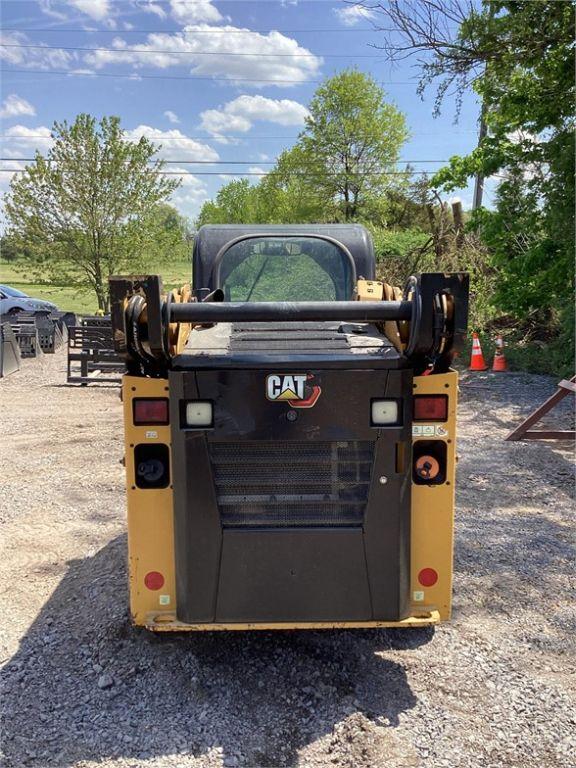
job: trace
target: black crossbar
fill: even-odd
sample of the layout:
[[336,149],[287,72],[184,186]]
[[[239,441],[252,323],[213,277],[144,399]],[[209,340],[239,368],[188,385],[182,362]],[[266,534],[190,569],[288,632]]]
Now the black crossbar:
[[376,301],[372,302],[350,301],[335,302],[194,302],[168,305],[168,321],[185,323],[248,322],[348,321],[355,322],[374,322],[410,320],[412,316],[412,301]]

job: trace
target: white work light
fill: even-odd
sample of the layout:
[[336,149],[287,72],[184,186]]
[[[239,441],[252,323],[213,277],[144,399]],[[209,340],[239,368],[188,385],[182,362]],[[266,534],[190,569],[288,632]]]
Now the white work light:
[[399,424],[400,411],[398,400],[373,400],[371,404],[371,421],[372,425],[377,426],[395,425]]
[[213,421],[213,407],[211,402],[207,401],[191,401],[186,403],[185,418],[186,426],[198,428],[211,426]]

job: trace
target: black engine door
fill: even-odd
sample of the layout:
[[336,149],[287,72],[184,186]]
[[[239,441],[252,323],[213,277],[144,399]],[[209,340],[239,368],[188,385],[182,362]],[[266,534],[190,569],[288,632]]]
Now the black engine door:
[[[411,480],[408,460],[399,465],[398,457],[410,455],[412,371],[404,370],[259,370],[237,369],[172,371],[170,379],[175,530],[177,617],[186,623],[287,622],[395,620],[405,617],[408,603]],[[203,399],[213,403],[214,419],[211,429],[188,429],[182,424],[184,402]],[[401,424],[381,428],[370,425],[370,401],[382,398],[401,402]],[[306,395],[298,401],[286,399],[293,393],[287,375],[306,377]],[[288,396],[270,399],[285,386]]]

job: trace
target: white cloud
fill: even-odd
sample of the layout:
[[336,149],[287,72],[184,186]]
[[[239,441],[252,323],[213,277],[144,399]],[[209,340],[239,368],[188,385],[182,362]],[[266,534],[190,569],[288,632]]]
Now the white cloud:
[[202,203],[209,197],[206,185],[202,180],[192,174],[184,168],[175,166],[177,167],[171,167],[171,171],[182,173],[181,180],[181,186],[172,194],[171,201],[180,212],[183,215],[194,219],[199,213]]
[[100,21],[104,20],[109,21],[111,11],[110,0],[60,0],[54,3],[49,0],[40,0],[40,7],[43,12],[50,16],[64,20],[68,17],[59,9],[52,6],[54,5],[59,6],[66,5],[77,10],[95,20]]
[[267,175],[268,171],[259,166],[251,166],[247,169],[250,173],[257,174],[261,176]]
[[170,110],[166,110],[163,114],[168,120],[171,123],[176,124],[180,122],[178,115],[174,112]]
[[207,110],[201,113],[202,122],[200,127],[216,136],[229,132],[236,132],[245,133],[251,129],[255,121],[266,121],[285,126],[298,125],[303,125],[308,112],[307,108],[298,102],[287,99],[272,99],[259,95],[243,95],[219,108]]
[[189,0],[170,0],[171,14],[176,21],[182,24],[193,24],[203,22],[207,22],[212,23],[222,21],[223,17],[216,7],[212,4],[212,0],[194,0],[194,3]]
[[52,7],[52,0],[39,0],[39,5],[41,10],[47,15],[51,17],[62,21],[67,20],[67,15]]
[[167,14],[163,7],[152,0],[140,0],[137,4],[139,10],[147,13],[151,13],[157,16],[162,20],[167,18]]
[[68,4],[74,8],[87,15],[91,18],[98,21],[109,19],[111,10],[109,0],[68,0]]
[[[59,69],[68,68],[69,64],[75,59],[76,55],[62,49],[48,49],[41,43],[34,43],[23,33],[15,32],[13,33],[0,33],[0,59],[10,64],[18,66],[45,70],[53,68]],[[9,47],[15,45],[32,45],[41,47],[29,48]]]
[[[210,147],[188,138],[178,130],[163,131],[149,126],[142,125],[130,131],[124,132],[127,139],[137,140],[144,135],[156,143],[166,142],[160,152],[160,156],[165,159],[184,160],[219,160],[218,153]],[[32,157],[37,149],[43,154],[51,147],[53,142],[50,129],[44,126],[31,128],[18,124],[4,130],[3,150],[5,158]],[[194,217],[197,215],[203,202],[208,198],[207,188],[203,181],[191,173],[188,167],[175,164],[168,167],[171,172],[181,173],[182,186],[172,194],[172,202],[184,216]],[[7,192],[12,174],[5,173],[0,176],[0,194]],[[14,171],[24,168],[25,164],[11,160],[4,165]]]
[[252,126],[252,122],[243,116],[227,113],[223,110],[211,109],[201,113],[202,122],[200,128],[207,131],[215,136],[220,136],[224,133],[229,132],[237,132],[244,133],[249,131]]
[[[5,158],[32,158],[37,150],[44,155],[53,143],[50,129],[44,126],[31,128],[18,124],[4,130],[2,145],[2,153]],[[0,198],[7,193],[14,173],[0,173]],[[25,168],[26,163],[13,160],[3,163],[3,167],[7,170],[16,172]]]
[[49,149],[52,144],[52,138],[50,129],[44,126],[30,128],[20,124],[17,124],[5,130],[2,150],[4,155],[8,157],[32,157],[36,149],[42,153]]
[[15,94],[11,94],[6,97],[0,109],[0,117],[6,119],[12,118],[13,117],[26,115],[33,116],[36,114],[35,108],[25,99]]
[[[263,34],[232,26],[215,27],[204,24],[187,27],[177,34],[157,33],[148,35],[146,43],[131,46],[119,36],[112,41],[112,51],[97,51],[86,54],[84,60],[90,66],[100,69],[109,65],[126,64],[135,68],[152,67],[163,69],[179,66],[189,66],[193,75],[221,77],[231,80],[255,79],[281,86],[287,86],[308,80],[316,75],[322,63],[322,59],[299,45],[297,41],[276,31]],[[198,31],[203,31],[202,35],[193,35]],[[234,32],[228,35],[222,32]],[[202,55],[208,51],[211,55]]]
[[162,159],[191,161],[196,160],[215,161],[219,159],[219,154],[214,148],[189,138],[178,129],[173,129],[165,131],[146,125],[140,125],[134,129],[124,131],[125,138],[135,142],[143,136],[156,144],[162,145],[159,155]]
[[375,18],[376,14],[373,10],[364,7],[360,5],[348,5],[348,6],[332,9],[342,24],[346,26],[351,27],[356,25],[363,21],[371,20]]

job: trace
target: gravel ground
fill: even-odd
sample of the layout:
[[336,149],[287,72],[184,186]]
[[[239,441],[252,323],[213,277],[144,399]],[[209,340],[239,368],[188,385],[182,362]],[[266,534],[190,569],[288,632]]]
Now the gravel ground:
[[[551,378],[521,374],[465,374],[462,381],[454,621],[435,630],[185,634],[159,637],[130,627],[127,617],[121,418],[117,387],[66,388],[64,354],[24,363],[22,371],[0,382],[3,411],[0,473],[3,483],[1,522],[3,549],[0,561],[3,700],[2,746],[5,766],[128,768],[294,766],[481,767],[556,768],[571,765],[576,745],[574,681],[576,614],[574,599],[573,461],[569,443],[503,443],[505,433],[556,388]],[[559,419],[571,421],[567,402]]]

